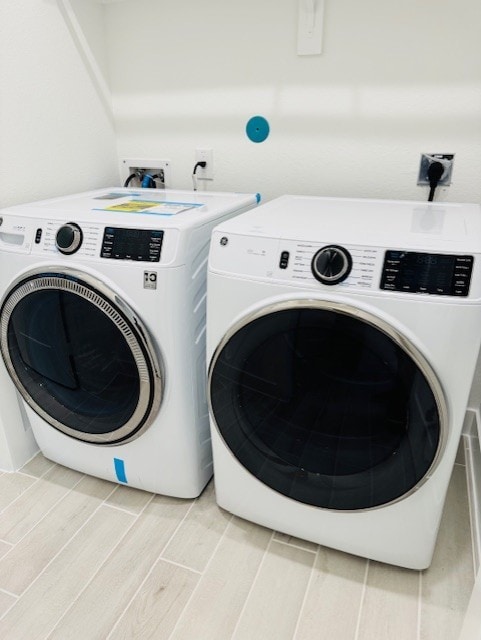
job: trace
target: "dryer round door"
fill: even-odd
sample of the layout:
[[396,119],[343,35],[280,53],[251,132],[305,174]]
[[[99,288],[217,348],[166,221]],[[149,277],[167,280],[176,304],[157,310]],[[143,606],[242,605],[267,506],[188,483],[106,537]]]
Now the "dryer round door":
[[10,375],[25,401],[51,426],[76,439],[99,444],[112,444],[134,439],[150,425],[160,406],[162,394],[161,367],[146,328],[131,308],[100,281],[86,274],[71,269],[32,271],[15,283],[6,294],[0,312],[0,343],[2,355]]
[[419,350],[394,328],[378,318],[354,306],[326,301],[299,300],[270,306],[247,318],[229,331],[217,348],[209,367],[209,399],[211,415],[221,438],[241,465],[263,483],[276,491],[297,501],[318,507],[339,510],[371,509],[403,499],[423,483],[436,466],[445,443],[447,412],[445,397],[436,375]]

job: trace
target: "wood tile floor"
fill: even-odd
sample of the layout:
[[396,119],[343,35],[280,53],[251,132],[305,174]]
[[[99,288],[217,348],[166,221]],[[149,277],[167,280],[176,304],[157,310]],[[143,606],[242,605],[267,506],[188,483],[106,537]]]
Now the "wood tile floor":
[[231,516],[216,506],[212,481],[198,500],[182,500],[154,495],[87,476],[54,464],[39,454],[18,473],[0,473],[0,639],[5,640],[118,640],[122,639],[149,640],[456,640],[474,581],[464,466],[455,466],[433,564],[424,572],[404,570],[331,550],[275,532]]

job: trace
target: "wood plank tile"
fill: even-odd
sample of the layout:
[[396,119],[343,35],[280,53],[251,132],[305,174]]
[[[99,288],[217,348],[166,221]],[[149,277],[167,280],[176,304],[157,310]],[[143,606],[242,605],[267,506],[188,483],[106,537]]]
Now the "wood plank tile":
[[48,459],[44,457],[40,451],[20,469],[19,472],[39,478],[55,465],[55,463]]
[[[50,508],[78,483],[83,476],[76,471],[57,465],[40,478],[13,503],[3,511],[0,517],[0,539],[15,544],[48,512]],[[16,478],[28,478],[19,474],[15,474]]]
[[10,551],[12,550],[13,546],[13,545],[0,541],[0,560],[4,556]]
[[61,549],[84,524],[110,493],[112,489],[112,483],[89,476],[84,476],[77,486],[63,497],[40,522],[19,542],[13,547],[8,555],[0,560],[0,587],[14,594],[20,595],[39,574]]
[[291,640],[295,630],[299,614],[308,584],[315,558],[311,552],[288,545],[273,541],[264,559],[234,634],[233,639],[238,640],[252,640],[252,638],[262,638],[262,640]]
[[140,513],[146,505],[152,498],[153,494],[145,491],[122,485],[118,485],[110,497],[106,500],[106,504],[118,508],[124,509],[127,511],[136,515]]
[[[70,604],[74,600],[97,571],[99,567],[125,533],[135,519],[133,516],[122,511],[102,506],[45,570],[0,622],[0,638],[16,640],[44,640]],[[76,631],[77,637],[89,638],[88,634],[83,634],[83,620]],[[109,598],[115,591],[113,586],[109,585]]]
[[367,560],[331,549],[320,547],[295,636],[295,640],[312,640],[318,636],[321,629],[323,637],[335,640],[354,640],[359,614],[367,564]]
[[181,616],[179,622],[172,635],[170,640],[226,640],[231,638],[241,612],[272,534],[270,530],[235,517],[230,523],[211,560]]
[[186,569],[161,560],[155,566],[153,570],[109,636],[113,640],[131,640],[135,638],[143,640],[168,640],[178,618],[196,585],[200,576]]
[[163,557],[198,571],[203,571],[231,518],[230,514],[221,509],[215,502],[214,485],[212,481],[194,504],[188,515],[162,555]]
[[372,561],[370,561],[365,594],[361,612],[360,625],[357,640],[373,640],[373,638],[392,638],[398,640],[414,640],[417,636],[419,604],[419,585],[420,579],[419,572]]
[[18,600],[14,596],[4,592],[0,590],[0,617]]
[[104,640],[126,608],[147,575],[171,536],[191,506],[190,501],[160,496],[155,496],[153,500],[136,520],[128,535],[115,550],[110,559],[99,571],[92,581],[62,619],[49,638],[61,640],[72,637],[78,629],[82,629],[83,638]]
[[432,564],[429,569],[422,573],[421,640],[432,640],[433,638],[445,640],[457,640],[474,583],[474,575],[465,468],[456,464],[452,475]]
[[275,532],[274,536],[274,540],[299,547],[309,551],[316,552],[319,545],[310,541],[305,540],[286,534],[279,532]]
[[0,512],[7,508],[7,507],[23,493],[37,481],[33,478],[17,473],[3,473],[0,477]]

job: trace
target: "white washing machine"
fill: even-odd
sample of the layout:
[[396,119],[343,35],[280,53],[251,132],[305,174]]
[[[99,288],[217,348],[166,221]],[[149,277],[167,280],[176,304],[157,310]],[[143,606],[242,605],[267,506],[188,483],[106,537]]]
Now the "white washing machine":
[[207,329],[208,384],[216,491],[218,505],[244,518],[282,532],[354,554],[409,568],[424,569],[430,564],[445,497],[456,454],[481,337],[481,209],[476,205],[338,199],[284,196],[214,228],[209,259]]
[[257,195],[121,189],[105,189],[11,208],[0,211],[0,349],[7,369],[22,397],[36,441],[46,457],[82,472],[158,493],[188,498],[199,494],[212,474],[211,448],[205,386],[205,314],[208,247],[213,224],[257,205]]
[[14,472],[19,469],[38,452],[38,447],[34,438],[30,425],[23,412],[14,385],[9,377],[3,362],[0,357],[0,471]]

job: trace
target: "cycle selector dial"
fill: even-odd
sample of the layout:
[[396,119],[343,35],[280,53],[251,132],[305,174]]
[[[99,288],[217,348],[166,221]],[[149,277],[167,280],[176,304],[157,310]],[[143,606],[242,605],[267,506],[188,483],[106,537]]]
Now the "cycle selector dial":
[[83,239],[83,234],[81,228],[76,223],[70,222],[61,226],[58,230],[56,235],[55,244],[58,250],[62,253],[68,255],[75,253],[81,246]]
[[352,267],[352,258],[348,250],[340,246],[334,245],[327,245],[317,251],[312,260],[311,267],[314,277],[322,283],[326,285],[334,285],[339,283],[346,279],[351,271]]

